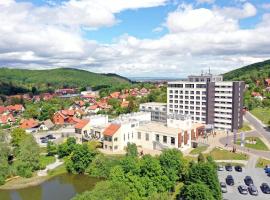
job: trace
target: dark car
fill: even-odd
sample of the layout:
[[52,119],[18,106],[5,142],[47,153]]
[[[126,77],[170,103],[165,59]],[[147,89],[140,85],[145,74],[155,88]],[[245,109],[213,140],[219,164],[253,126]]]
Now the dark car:
[[241,194],[246,195],[248,194],[248,190],[247,186],[243,185],[239,185],[241,186],[238,186],[238,190]]
[[256,187],[254,185],[250,185],[248,188],[250,194],[256,196],[258,195],[258,191]]
[[48,139],[46,137],[40,137],[40,140]]
[[239,166],[235,166],[235,171],[240,172],[242,172],[242,167],[238,165]]
[[250,176],[246,176],[244,180],[245,184],[248,186],[253,185],[253,181],[251,177]]
[[231,186],[234,185],[234,180],[232,176],[230,175],[229,174],[226,178],[226,183]]
[[263,193],[268,194],[270,194],[270,188],[268,184],[266,183],[262,183],[260,187]]
[[41,139],[41,143],[48,143],[48,139],[46,137],[45,139]]
[[225,167],[226,170],[228,171],[232,171],[233,169],[231,164],[227,164]]
[[50,134],[46,136],[48,139],[57,139],[51,134]]

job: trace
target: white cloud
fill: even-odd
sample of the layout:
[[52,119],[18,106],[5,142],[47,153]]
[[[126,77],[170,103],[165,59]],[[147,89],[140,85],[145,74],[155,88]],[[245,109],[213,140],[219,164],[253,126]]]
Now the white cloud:
[[261,5],[262,8],[267,10],[270,9],[270,3],[265,3]]
[[200,4],[206,3],[211,4],[215,2],[215,0],[197,0],[197,3]]
[[78,1],[73,0],[57,5],[36,7],[30,3],[17,3],[10,0],[5,2],[0,0],[0,64],[4,66],[28,68],[71,67],[76,67],[98,72],[112,72],[130,76],[174,76],[183,77],[190,73],[196,73],[202,69],[206,69],[210,66],[214,72],[219,73],[254,62],[261,61],[270,57],[270,43],[268,35],[270,35],[270,14],[265,14],[261,22],[253,29],[241,29],[238,24],[240,19],[255,15],[257,10],[252,4],[246,3],[240,8],[222,8],[214,7],[213,9],[197,8],[184,4],[174,11],[168,14],[163,29],[167,28],[169,32],[165,35],[158,39],[139,39],[133,36],[125,34],[115,39],[112,44],[101,44],[84,38],[82,28],[92,29],[104,26],[111,26],[117,22],[115,14],[127,9],[137,9],[143,7],[149,7],[163,5],[168,1],[162,0],[140,0],[134,1],[118,0],[96,1],[92,0]]

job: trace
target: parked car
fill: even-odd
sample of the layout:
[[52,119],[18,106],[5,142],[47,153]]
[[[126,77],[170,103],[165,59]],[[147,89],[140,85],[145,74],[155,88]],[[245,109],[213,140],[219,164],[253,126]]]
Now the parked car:
[[266,174],[267,172],[269,175],[270,171],[270,167],[268,166],[267,165],[264,169]]
[[262,183],[260,187],[262,192],[266,194],[270,194],[270,188],[268,184],[266,183]]
[[232,171],[233,169],[231,164],[227,164],[225,167],[227,171]]
[[46,136],[48,139],[57,139],[51,134],[50,134]]
[[254,185],[250,185],[248,188],[250,194],[256,196],[258,195],[258,191],[256,187]]
[[222,193],[227,193],[227,188],[226,183],[222,182],[220,182],[220,185]]
[[48,143],[48,139],[46,137],[45,139],[41,139],[41,143]]
[[224,171],[224,167],[222,165],[218,165],[218,169],[217,167],[218,171]]
[[251,177],[250,176],[246,176],[244,180],[245,184],[248,186],[253,185],[253,181]]
[[240,172],[242,172],[242,167],[238,165],[236,166],[235,167],[235,171]]
[[239,185],[241,186],[238,186],[238,190],[241,194],[246,195],[248,194],[248,190],[247,186],[243,185]]
[[40,140],[42,140],[46,139],[46,137],[40,137]]
[[230,175],[229,174],[226,178],[226,183],[231,186],[234,185],[234,180],[232,176]]

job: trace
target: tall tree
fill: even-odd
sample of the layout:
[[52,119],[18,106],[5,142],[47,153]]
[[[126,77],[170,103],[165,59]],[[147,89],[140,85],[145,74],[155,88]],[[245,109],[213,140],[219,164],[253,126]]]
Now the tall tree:
[[215,199],[211,193],[211,191],[205,184],[201,183],[190,183],[192,184],[185,185],[182,190],[181,193],[181,197],[185,200],[215,200]]

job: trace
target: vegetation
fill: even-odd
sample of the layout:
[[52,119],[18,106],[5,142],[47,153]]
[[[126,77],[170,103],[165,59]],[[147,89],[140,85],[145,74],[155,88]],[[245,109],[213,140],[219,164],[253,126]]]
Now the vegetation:
[[248,155],[247,155],[243,153],[236,153],[229,151],[219,148],[215,148],[208,154],[215,160],[246,160],[248,159]]
[[191,150],[190,154],[197,155],[195,154],[199,154],[207,150],[208,146],[199,146],[197,147],[192,150]]
[[270,165],[270,160],[265,159],[261,158],[259,158],[256,164],[256,167],[259,168],[263,168],[267,165]]
[[0,68],[0,94],[10,95],[20,93],[30,92],[34,93],[41,92],[49,92],[55,90],[53,89],[70,87],[81,88],[89,86],[99,88],[106,87],[115,86],[123,84],[130,84],[129,80],[123,77],[113,74],[99,74],[86,71],[82,70],[67,68],[63,68],[47,70],[36,70],[16,69]]
[[[262,140],[258,137],[246,137],[245,140],[245,147],[258,150],[268,151],[269,149]],[[241,142],[240,138],[237,142],[237,143],[239,146]],[[254,143],[249,143],[246,141],[253,142],[255,143],[253,144]]]
[[264,124],[269,125],[270,119],[270,108],[266,108],[258,107],[256,109],[255,107],[252,111],[251,109],[251,113],[264,123]]
[[39,159],[40,167],[40,169],[45,169],[47,165],[48,165],[55,162],[56,158],[53,156],[51,156],[41,155]]
[[246,132],[252,130],[252,129],[249,125],[248,123],[244,122],[242,128],[239,129],[238,132]]

